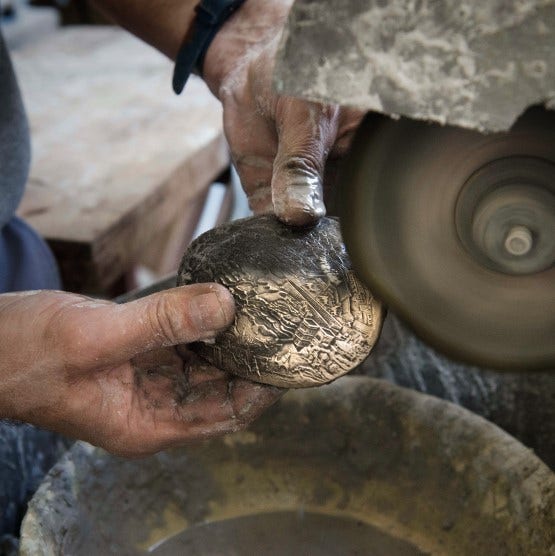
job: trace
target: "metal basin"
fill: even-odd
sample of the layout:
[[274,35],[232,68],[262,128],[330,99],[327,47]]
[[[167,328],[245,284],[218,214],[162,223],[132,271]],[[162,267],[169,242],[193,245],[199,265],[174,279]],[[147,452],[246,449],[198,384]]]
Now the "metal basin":
[[376,380],[363,377],[346,377],[329,386],[290,392],[247,431],[164,453],[147,459],[130,461],[114,457],[80,442],[55,466],[31,502],[22,529],[21,554],[34,554],[186,554],[201,555],[308,554],[313,555],[350,554],[410,556],[421,554],[461,555],[465,554],[534,555],[555,554],[555,475],[529,450],[494,425],[453,404]]

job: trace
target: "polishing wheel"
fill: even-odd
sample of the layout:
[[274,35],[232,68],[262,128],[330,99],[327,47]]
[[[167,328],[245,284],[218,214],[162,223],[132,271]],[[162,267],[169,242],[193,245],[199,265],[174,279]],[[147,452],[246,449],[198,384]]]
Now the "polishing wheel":
[[448,355],[481,366],[511,370],[555,369],[555,113],[539,108],[526,111],[509,132],[485,135],[478,132],[401,118],[397,120],[370,113],[361,124],[343,169],[341,219],[343,236],[354,266],[362,280],[415,330],[424,339]]

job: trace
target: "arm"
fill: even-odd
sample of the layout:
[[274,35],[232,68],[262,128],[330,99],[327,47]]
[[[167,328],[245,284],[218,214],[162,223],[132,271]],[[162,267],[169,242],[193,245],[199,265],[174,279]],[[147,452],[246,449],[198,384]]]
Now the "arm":
[[199,0],[95,0],[93,2],[100,11],[110,19],[160,51],[173,60],[194,18],[194,9]]
[[[224,109],[224,128],[238,172],[254,213],[273,212],[287,224],[300,226],[315,223],[325,212],[323,196],[324,177],[327,162],[340,157],[346,150],[363,115],[357,111],[275,95],[272,86],[273,64],[284,24],[293,0],[248,0],[231,17],[217,33],[207,52],[203,68],[204,78],[213,93],[222,101]],[[182,42],[192,21],[196,1],[183,0],[95,0],[96,4],[118,23],[173,58]]]

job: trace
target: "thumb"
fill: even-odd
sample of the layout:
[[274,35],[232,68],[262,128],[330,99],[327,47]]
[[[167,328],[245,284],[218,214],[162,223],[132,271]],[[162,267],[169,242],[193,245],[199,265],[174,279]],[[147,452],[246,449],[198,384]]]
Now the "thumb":
[[323,174],[328,153],[334,143],[337,132],[337,108],[290,98],[282,97],[276,113],[276,122],[279,140],[278,151],[274,162],[272,182],[272,197],[274,212],[279,219],[292,226],[303,226],[315,224],[319,218],[325,215],[325,208],[323,198]]
[[233,297],[227,289],[218,284],[194,284],[163,291],[135,301],[120,305],[110,304],[97,304],[80,313],[82,326],[78,330],[80,342],[73,342],[74,346],[79,346],[80,359],[91,357],[96,365],[115,364],[121,363],[140,353],[159,348],[211,338],[233,322],[235,311]]

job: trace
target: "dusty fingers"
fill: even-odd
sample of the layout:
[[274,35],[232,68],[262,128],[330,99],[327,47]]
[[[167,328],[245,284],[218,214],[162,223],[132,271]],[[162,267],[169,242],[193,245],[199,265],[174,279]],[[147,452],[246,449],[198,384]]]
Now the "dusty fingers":
[[196,284],[168,290],[122,305],[92,300],[80,300],[66,305],[53,316],[49,330],[50,341],[57,349],[60,358],[68,369],[74,368],[85,371],[120,364],[141,353],[158,348],[210,338],[232,323],[234,316],[234,301],[228,290],[217,284]]
[[187,427],[183,431],[185,441],[190,441],[217,436],[243,429],[262,414],[265,410],[279,399],[286,390],[245,380],[222,373],[212,380],[205,380],[197,384],[181,402],[178,410],[180,418]]

